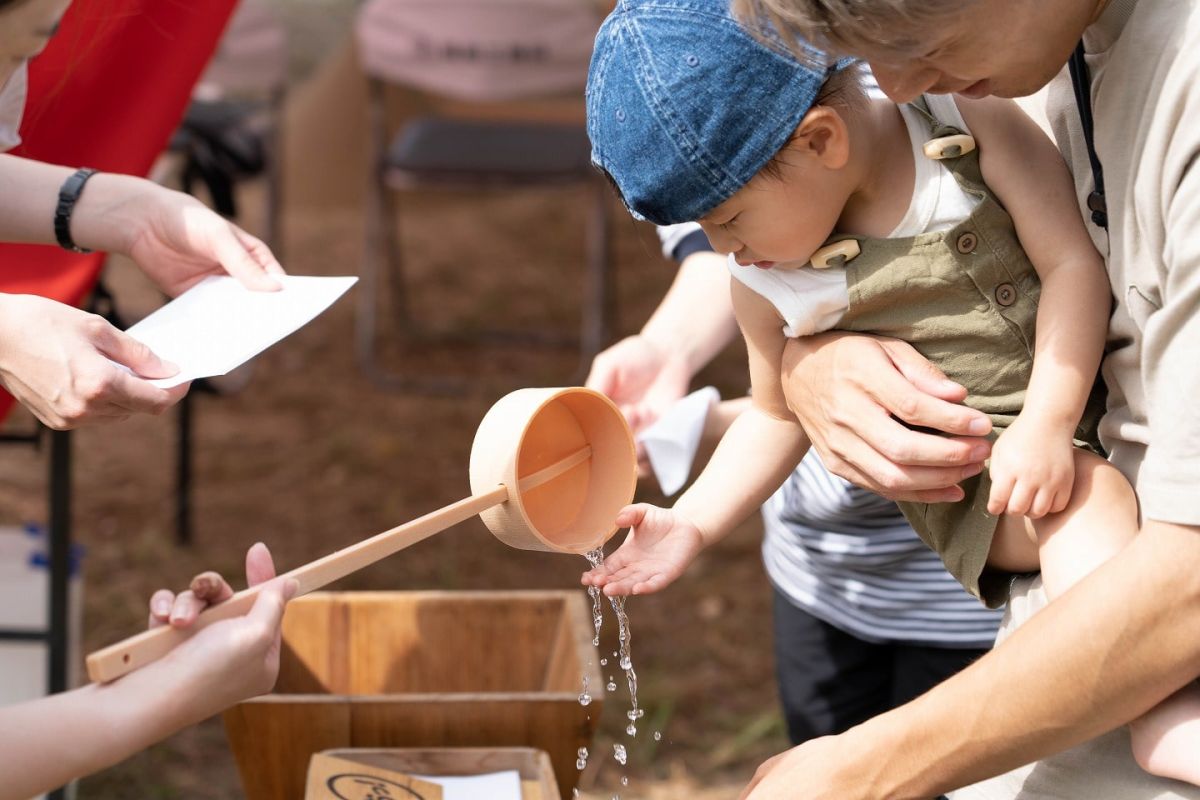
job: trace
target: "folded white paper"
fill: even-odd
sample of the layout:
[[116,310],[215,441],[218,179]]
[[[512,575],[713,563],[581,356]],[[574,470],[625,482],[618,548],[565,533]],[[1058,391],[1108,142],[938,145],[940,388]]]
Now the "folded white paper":
[[519,773],[515,770],[464,777],[456,776],[430,776],[418,775],[412,776],[421,780],[440,785],[443,790],[443,800],[522,800],[522,790]]
[[150,348],[156,355],[179,366],[181,371],[174,376],[149,381],[160,388],[168,388],[199,378],[224,375],[305,325],[328,308],[358,280],[354,277],[278,276],[284,288],[273,292],[250,291],[229,276],[210,276],[130,328],[127,333]]
[[687,482],[709,411],[720,399],[719,390],[710,386],[694,392],[682,398],[674,404],[652,425],[641,432],[637,437],[643,446],[661,490],[667,497],[675,494]]

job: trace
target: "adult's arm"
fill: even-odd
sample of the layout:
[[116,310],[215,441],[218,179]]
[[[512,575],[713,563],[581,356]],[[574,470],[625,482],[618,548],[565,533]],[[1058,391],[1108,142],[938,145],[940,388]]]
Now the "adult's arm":
[[[270,691],[278,674],[281,624],[285,604],[296,591],[295,581],[279,579],[265,586],[248,614],[218,622],[201,631],[163,658],[108,684],[97,684],[0,709],[0,800],[22,800],[110,766],[189,725],[194,724],[242,700]],[[253,585],[272,579],[275,570],[268,551],[259,543],[246,554],[248,581]],[[192,623],[203,604],[180,604],[181,616],[171,623],[183,627]]]
[[1028,621],[999,647],[959,674],[915,700],[837,736],[812,741],[765,763],[742,797],[752,800],[859,800],[926,798],[987,778],[1079,744],[1138,717],[1200,674],[1200,527],[1150,521],[1129,546]]
[[[160,413],[183,397],[188,386],[160,389],[145,380],[173,375],[179,368],[161,361],[153,352],[98,317],[36,296],[0,294],[0,382],[44,423],[57,429],[119,420],[134,413]],[[270,290],[280,286],[273,276],[284,272],[265,245],[190,197],[133,176],[98,174],[89,179],[74,209],[70,226],[75,243],[84,248],[124,254],[132,258],[167,294],[176,295],[208,275],[229,273],[251,289]],[[52,244],[56,242],[53,223],[59,188],[73,170],[0,154],[0,240]]]
[[686,393],[693,376],[732,340],[737,330],[729,294],[729,276],[724,257],[709,250],[699,250],[684,257],[668,293],[639,333],[624,339],[596,356],[585,384],[613,398],[635,431],[652,424],[664,410]]

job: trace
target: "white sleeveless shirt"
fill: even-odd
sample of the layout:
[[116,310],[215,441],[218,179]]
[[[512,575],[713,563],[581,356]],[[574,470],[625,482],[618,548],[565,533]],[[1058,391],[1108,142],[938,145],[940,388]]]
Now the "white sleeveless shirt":
[[6,152],[20,144],[19,127],[22,119],[27,93],[27,62],[23,62],[0,89],[0,152]]
[[[790,338],[814,334],[835,327],[849,307],[845,270],[841,268],[816,269],[807,265],[797,267],[762,269],[756,266],[740,267],[731,255],[727,264],[733,277],[773,304],[784,322],[783,333]],[[903,218],[887,238],[906,238],[929,232],[949,230],[971,214],[980,199],[964,191],[952,174],[943,164],[924,155],[923,146],[931,137],[929,122],[920,112],[907,104],[900,107],[910,138],[915,168],[914,188],[909,206]],[[941,122],[970,133],[951,95],[925,95],[932,116]]]

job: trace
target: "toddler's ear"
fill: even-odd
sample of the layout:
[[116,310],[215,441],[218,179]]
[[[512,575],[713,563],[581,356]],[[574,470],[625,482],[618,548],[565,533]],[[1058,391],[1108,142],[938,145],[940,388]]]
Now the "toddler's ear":
[[802,119],[788,146],[817,159],[826,169],[840,169],[845,166],[849,159],[850,148],[848,127],[842,115],[830,106],[814,106]]

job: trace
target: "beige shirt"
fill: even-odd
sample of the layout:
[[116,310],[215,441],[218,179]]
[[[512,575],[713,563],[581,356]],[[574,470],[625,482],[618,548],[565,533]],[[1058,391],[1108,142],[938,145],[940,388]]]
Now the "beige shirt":
[[[1200,165],[1192,166],[1200,151],[1200,6],[1191,0],[1113,0],[1099,20],[1088,29],[1083,40],[1091,73],[1096,150],[1103,166],[1109,221],[1108,234],[1089,223],[1089,228],[1107,262],[1115,304],[1103,373],[1110,391],[1108,411],[1099,431],[1115,465],[1135,484],[1145,519],[1200,526]],[[1094,185],[1069,76],[1065,68],[1048,89],[1047,114],[1053,133],[1074,174],[1081,206],[1087,218],[1085,199]]]
[[[1108,411],[1100,431],[1114,463],[1135,483],[1146,519],[1200,525],[1200,163],[1191,165],[1200,150],[1200,8],[1191,0],[1114,0],[1083,38],[1091,75],[1096,148],[1103,167],[1109,218],[1108,233],[1088,222],[1094,241],[1106,259],[1116,305],[1110,325],[1110,352],[1102,367],[1110,392]],[[1200,787],[1156,778],[1140,770],[1132,758],[1127,730],[1122,728],[1073,749],[954,793],[953,800],[1109,800],[1199,800]],[[1053,135],[1074,173],[1081,210],[1090,219],[1085,203],[1094,183],[1067,69],[1049,86],[1045,110]],[[1047,604],[1040,578],[1014,582],[1000,640]]]

